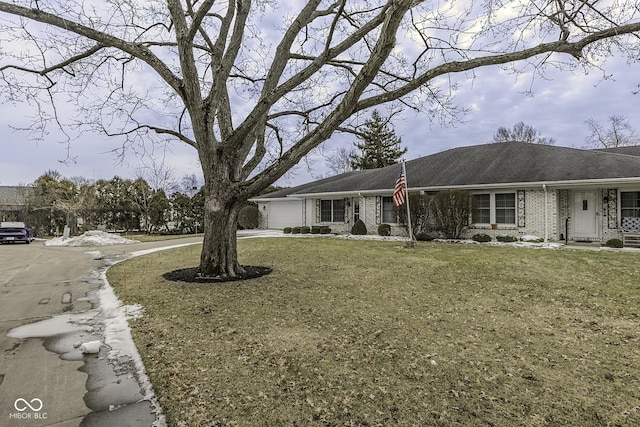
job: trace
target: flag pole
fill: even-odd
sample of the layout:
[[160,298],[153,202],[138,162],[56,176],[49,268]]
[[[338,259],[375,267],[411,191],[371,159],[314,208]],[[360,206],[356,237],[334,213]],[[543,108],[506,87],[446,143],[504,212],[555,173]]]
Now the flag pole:
[[405,165],[405,163],[403,160],[402,165],[402,171],[404,175],[405,181],[405,195],[407,210],[407,214],[408,230],[410,242],[414,240],[412,229],[411,216],[409,202],[408,186],[408,182]]

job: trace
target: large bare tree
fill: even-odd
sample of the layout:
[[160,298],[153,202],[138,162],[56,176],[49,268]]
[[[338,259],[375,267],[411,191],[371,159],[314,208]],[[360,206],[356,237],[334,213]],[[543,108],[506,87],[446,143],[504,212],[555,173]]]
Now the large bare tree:
[[586,139],[589,147],[598,148],[609,148],[640,145],[640,137],[638,137],[633,126],[629,123],[629,118],[622,115],[611,115],[604,124],[592,118],[585,122],[589,130],[589,134]]
[[[415,0],[329,1],[225,0],[17,0],[0,2],[0,72],[4,85],[0,91],[7,101],[28,100],[39,115],[31,131],[44,131],[47,125],[59,126],[72,139],[76,132],[98,131],[123,138],[121,148],[147,149],[152,140],[171,138],[197,149],[205,180],[205,234],[200,266],[203,275],[235,276],[243,272],[236,255],[236,224],[241,203],[271,184],[336,131],[346,129],[353,115],[384,103],[395,102],[433,114],[455,114],[448,76],[486,66],[525,64],[539,71],[547,64],[571,68],[591,61],[596,63],[613,52],[631,53],[637,51],[640,26],[640,5],[634,1],[608,0],[593,2],[581,0],[432,2]],[[68,102],[78,108],[70,113]]]

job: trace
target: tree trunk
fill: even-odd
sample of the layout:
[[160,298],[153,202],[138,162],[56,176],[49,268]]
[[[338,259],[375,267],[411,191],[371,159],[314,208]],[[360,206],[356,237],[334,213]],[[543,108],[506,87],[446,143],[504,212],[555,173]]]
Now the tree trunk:
[[244,272],[237,259],[237,234],[238,214],[241,206],[240,202],[226,202],[215,197],[207,196],[205,201],[204,214],[204,237],[200,263],[200,276],[212,277],[233,278]]

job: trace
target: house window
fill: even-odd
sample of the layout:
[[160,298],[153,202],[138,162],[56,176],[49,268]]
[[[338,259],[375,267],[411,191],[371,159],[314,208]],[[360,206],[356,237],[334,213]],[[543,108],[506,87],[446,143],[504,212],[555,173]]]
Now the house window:
[[515,193],[506,193],[502,194],[495,194],[495,223],[500,224],[515,224],[516,211],[515,206]]
[[382,197],[382,223],[396,223],[398,222],[395,211],[392,197]]
[[472,222],[479,224],[489,224],[491,221],[490,216],[491,212],[490,199],[491,194],[477,194],[473,196],[473,205]]
[[630,217],[640,217],[640,192],[620,192],[621,200],[621,218]]
[[484,194],[473,194],[473,201],[472,222],[475,224],[509,224],[511,225],[516,223],[516,197],[515,193],[488,193]]
[[320,203],[320,216],[321,222],[344,222],[345,216],[345,203],[344,199],[338,199],[336,200],[321,200]]

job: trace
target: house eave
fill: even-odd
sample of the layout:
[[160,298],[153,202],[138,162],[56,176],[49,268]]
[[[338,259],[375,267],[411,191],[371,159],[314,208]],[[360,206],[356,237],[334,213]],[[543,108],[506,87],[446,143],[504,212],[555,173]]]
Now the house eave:
[[621,185],[636,184],[640,184],[640,177],[631,177],[627,178],[590,179],[582,180],[541,181],[529,182],[496,183],[484,184],[455,185],[445,186],[415,187],[409,187],[409,191],[423,191],[432,192],[457,189],[466,190],[501,189],[502,188],[538,188],[544,185],[548,188],[566,188],[589,187],[607,187]]
[[[595,187],[607,187],[634,184],[640,185],[640,177],[625,177],[621,178],[592,179],[547,181],[523,182],[492,183],[486,184],[451,185],[418,187],[408,187],[409,192],[423,191],[424,192],[434,192],[457,189],[472,191],[497,189],[504,188],[540,188],[544,185],[548,188],[564,188]],[[292,194],[284,197],[272,198],[255,198],[249,199],[249,201],[261,203],[273,201],[276,202],[312,199],[325,198],[343,198],[361,196],[371,196],[390,195],[394,192],[392,188],[385,189],[341,191],[333,192],[303,193]]]
[[[559,188],[598,187],[606,187],[633,184],[640,184],[640,177],[626,177],[624,178],[590,179],[574,180],[545,181],[525,182],[517,182],[459,185],[429,186],[425,187],[408,187],[409,192],[421,191],[428,192],[433,192],[457,189],[466,190],[478,190],[508,188],[540,188],[544,185],[548,188]],[[355,190],[350,191],[307,193],[301,193],[283,198],[268,200],[280,201],[296,199],[323,198],[337,198],[363,196],[390,195],[393,194],[393,188],[386,189],[364,190],[359,191]],[[258,201],[265,201],[266,199],[255,200]]]
[[295,200],[301,201],[305,199],[305,197],[291,195],[289,196],[284,197],[266,198],[262,197],[258,198],[252,198],[248,199],[249,202],[260,203],[275,201],[277,202],[282,201],[297,201]]

